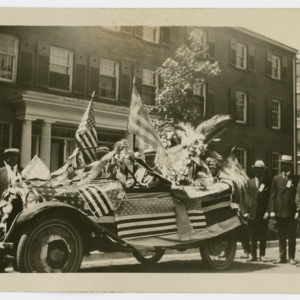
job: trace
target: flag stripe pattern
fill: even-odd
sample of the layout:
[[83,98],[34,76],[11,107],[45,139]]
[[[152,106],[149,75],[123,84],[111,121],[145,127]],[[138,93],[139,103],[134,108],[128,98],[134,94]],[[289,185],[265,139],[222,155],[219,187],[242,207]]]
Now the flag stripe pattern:
[[135,85],[133,85],[132,95],[130,107],[130,113],[128,121],[128,130],[132,132],[137,136],[136,140],[138,143],[138,147],[142,150],[147,147],[157,149],[156,161],[155,162],[161,166],[163,173],[172,171],[168,159],[168,154],[161,141],[154,127],[148,114],[144,109],[140,96],[137,90]]
[[157,196],[152,198],[148,197],[144,199],[139,197],[136,199],[124,200],[120,206],[115,212],[115,218],[119,236],[123,238],[132,238],[154,236],[168,234],[177,232],[176,219],[174,208],[173,200],[170,194],[162,193],[162,197]]
[[76,132],[75,136],[80,150],[83,149],[82,152],[84,156],[85,162],[89,164],[90,163],[96,160],[96,149],[98,145],[98,140],[97,135],[95,118],[93,102],[91,100],[82,119],[77,131]]
[[86,186],[78,189],[78,191],[83,199],[86,203],[93,214],[96,218],[100,218],[100,217],[108,214],[112,211],[114,210],[113,204],[111,200],[105,191],[98,186],[96,185],[88,185]]

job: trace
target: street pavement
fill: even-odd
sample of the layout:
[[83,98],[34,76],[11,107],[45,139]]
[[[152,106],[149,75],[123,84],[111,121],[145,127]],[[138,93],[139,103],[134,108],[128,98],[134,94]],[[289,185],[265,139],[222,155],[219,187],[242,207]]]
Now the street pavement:
[[[190,253],[186,254],[184,253],[165,255],[163,257],[156,265],[149,269],[144,269],[134,258],[110,259],[99,261],[83,261],[80,271],[82,273],[124,273],[122,272],[131,273],[141,273],[145,272],[166,273],[209,273],[214,272],[203,264],[199,253]],[[220,271],[223,273],[273,273],[300,273],[300,268],[289,264],[273,264],[273,261],[278,260],[279,247],[267,248],[266,257],[269,262],[255,262],[249,263],[243,258],[244,254],[242,250],[238,250],[234,261],[230,268],[224,271]],[[300,264],[300,246],[296,251],[296,261],[298,257],[299,266]]]
[[[145,272],[166,273],[210,273],[215,271],[211,270],[202,263],[201,257],[198,251],[197,252],[190,250],[191,251],[182,252],[174,251],[164,255],[162,259],[155,265],[146,269],[129,253],[118,253],[110,254],[96,253],[84,258],[79,273],[141,273]],[[226,271],[218,271],[224,273],[284,273],[289,274],[296,273],[300,274],[300,267],[297,267],[288,263],[284,264],[273,264],[273,261],[277,260],[279,255],[277,243],[269,244],[266,253],[267,262],[260,262],[260,261],[248,263],[244,257],[243,259],[244,253],[239,244],[233,264]],[[296,261],[300,263],[300,247],[298,240],[296,251]],[[5,271],[5,273],[15,273],[11,265]]]

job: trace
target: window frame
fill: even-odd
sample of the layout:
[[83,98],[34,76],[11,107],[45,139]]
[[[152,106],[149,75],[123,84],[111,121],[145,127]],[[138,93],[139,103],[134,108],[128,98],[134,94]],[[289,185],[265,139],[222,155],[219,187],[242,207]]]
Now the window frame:
[[[151,92],[144,91],[143,88],[145,86],[153,88],[155,87],[154,96],[154,101],[153,105],[156,105],[156,97],[157,91],[159,88],[159,77],[156,71],[151,69],[146,68],[142,68],[142,101],[143,99],[143,93],[151,94],[149,93]],[[143,82],[144,78],[144,71],[148,71],[153,72],[153,73],[155,76],[155,85],[150,85],[146,83]],[[150,105],[152,104],[147,104]]]
[[[282,124],[281,115],[282,109],[281,105],[281,101],[277,100],[274,100],[273,98],[272,103],[272,129],[281,130]],[[273,103],[277,103],[279,109],[277,113],[278,117],[278,127],[275,127],[273,121],[273,114],[275,113],[273,109]]]
[[[281,173],[281,163],[279,162],[280,158],[280,155],[282,155],[278,152],[272,152],[272,162],[271,160],[272,166],[272,175],[273,177]],[[274,168],[274,155],[277,155],[278,157],[277,161],[278,167],[279,168]],[[277,173],[275,174],[274,170],[277,170]]]
[[[247,45],[240,43],[237,42],[236,45],[236,68],[244,70],[247,70],[248,66],[247,61],[248,53],[248,49]],[[240,56],[239,53],[239,47],[243,47],[245,50],[245,52],[244,56]],[[244,62],[244,67],[238,65],[238,61],[242,58]]]
[[[49,64],[49,89],[58,91],[71,92],[72,92],[73,86],[73,81],[74,65],[75,67],[74,60],[74,56],[75,52],[72,50],[65,48],[53,45],[50,45],[50,49]],[[60,49],[64,50],[69,51],[69,55],[71,52],[71,58],[68,60],[71,62],[71,66],[67,66],[63,65],[55,64],[52,63],[52,65],[56,65],[65,67],[70,69],[70,74],[67,75],[71,76],[69,78],[69,89],[67,90],[54,87],[50,86],[50,74],[51,72],[59,74],[64,74],[62,73],[51,71],[51,49],[53,49],[54,48]]]
[[[247,149],[238,147],[237,149],[236,147],[236,157],[239,163],[246,173],[247,171]],[[244,166],[241,162],[240,164],[238,152],[241,151],[244,153]]]
[[[119,91],[120,85],[119,87],[120,79],[120,65],[119,61],[114,60],[105,58],[106,57],[101,57],[99,60],[99,97],[103,99],[106,99],[112,101],[117,101],[119,98]],[[111,78],[115,78],[116,85],[115,90],[115,98],[105,97],[101,95],[101,91],[100,82],[101,76],[104,77]],[[115,71],[116,75],[115,77],[113,76],[101,73],[101,61],[102,61],[104,60],[116,63],[116,67]]]
[[[4,124],[9,125],[9,142],[8,147],[11,147],[12,143],[13,130],[13,126],[11,122],[5,121],[0,121],[0,125]],[[6,149],[6,147],[3,148],[1,147],[2,143],[2,137],[0,134],[0,149]],[[0,133],[1,135],[1,131]]]
[[[205,82],[194,82],[193,85],[193,96],[194,98],[198,97],[202,97],[204,98],[203,105],[203,116],[206,116],[207,112],[207,83]],[[203,90],[203,96],[195,94],[194,91],[195,91],[194,88],[196,84],[199,84],[203,86],[204,87]]]
[[[12,75],[12,79],[8,79],[2,78],[0,76],[0,81],[5,82],[15,83],[16,82],[17,74],[18,59],[19,53],[19,38],[13,35],[2,33],[0,33],[0,36],[7,36],[11,38],[14,38],[15,42],[14,47],[13,62]],[[5,55],[7,55],[6,53]]]
[[[271,77],[276,80],[281,80],[281,65],[282,61],[280,57],[272,54],[272,70]],[[278,59],[279,62],[278,67],[279,68],[275,68],[274,66],[274,62],[273,59],[275,59],[273,58]],[[273,70],[277,70],[278,74],[278,77],[275,77],[273,74]]]
[[[240,91],[236,91],[236,122],[240,124],[247,124],[248,118],[247,119],[248,111],[248,97],[247,93]],[[245,95],[245,99],[243,113],[243,119],[245,120],[238,120],[239,115],[238,110],[238,106],[243,106],[240,104],[238,104],[238,95]]]

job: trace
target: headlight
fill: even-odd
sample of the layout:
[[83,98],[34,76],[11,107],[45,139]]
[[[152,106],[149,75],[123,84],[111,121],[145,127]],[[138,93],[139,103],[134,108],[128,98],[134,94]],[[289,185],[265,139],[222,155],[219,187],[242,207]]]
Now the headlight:
[[29,191],[26,196],[26,208],[27,208],[35,204],[36,204],[37,200],[38,197],[36,192],[33,191]]

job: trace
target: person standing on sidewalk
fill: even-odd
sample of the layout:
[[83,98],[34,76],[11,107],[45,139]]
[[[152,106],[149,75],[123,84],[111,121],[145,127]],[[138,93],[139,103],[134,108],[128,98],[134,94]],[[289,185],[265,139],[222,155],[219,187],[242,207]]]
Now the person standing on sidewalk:
[[298,213],[296,207],[296,190],[299,180],[292,172],[292,157],[287,155],[282,155],[281,160],[282,173],[274,177],[272,182],[271,189],[269,207],[270,217],[275,217],[278,229],[279,243],[279,259],[273,263],[286,263],[286,241],[288,238],[288,256],[290,264],[295,265],[296,233]]
[[260,261],[264,262],[266,261],[265,257],[267,234],[268,224],[267,220],[268,214],[269,194],[269,185],[266,180],[264,176],[265,171],[267,168],[262,160],[257,160],[252,167],[255,173],[255,177],[249,181],[249,197],[247,200],[246,214],[245,212],[244,217],[248,219],[248,223],[250,231],[251,241],[251,258],[247,262],[257,261],[257,242],[260,241]]

